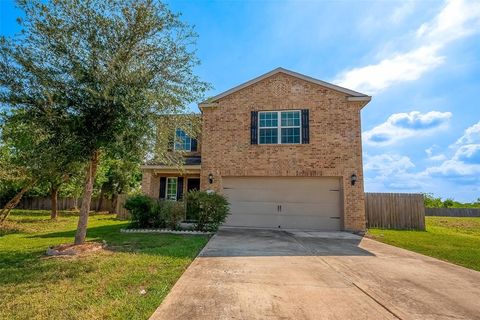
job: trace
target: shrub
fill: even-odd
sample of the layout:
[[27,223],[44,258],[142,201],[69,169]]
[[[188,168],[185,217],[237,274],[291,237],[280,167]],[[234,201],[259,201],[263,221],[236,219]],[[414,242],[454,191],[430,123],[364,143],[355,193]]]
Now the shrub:
[[190,191],[184,197],[186,202],[188,217],[196,220],[195,229],[201,231],[216,231],[221,224],[225,222],[226,218],[229,213],[229,206],[228,202],[224,196],[214,193],[210,193],[199,191]]
[[162,216],[160,207],[155,200],[145,195],[135,195],[127,199],[124,205],[125,209],[129,211],[132,222],[138,227],[142,228],[151,227],[165,227],[165,221]]
[[185,211],[183,202],[167,201],[159,201],[144,195],[135,195],[127,199],[124,206],[130,213],[130,216],[134,226],[141,228],[162,228],[166,227],[174,230],[179,228],[180,222],[184,219]]
[[179,229],[180,223],[184,218],[185,214],[185,205],[181,202],[167,201],[163,201],[159,203],[162,217],[164,220],[167,228],[174,230]]

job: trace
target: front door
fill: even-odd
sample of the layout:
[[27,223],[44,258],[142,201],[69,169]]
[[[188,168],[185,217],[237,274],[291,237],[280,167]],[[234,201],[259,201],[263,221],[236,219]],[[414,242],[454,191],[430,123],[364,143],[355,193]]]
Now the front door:
[[200,189],[200,179],[198,178],[188,178],[187,181],[187,191],[191,191],[195,190],[199,191]]

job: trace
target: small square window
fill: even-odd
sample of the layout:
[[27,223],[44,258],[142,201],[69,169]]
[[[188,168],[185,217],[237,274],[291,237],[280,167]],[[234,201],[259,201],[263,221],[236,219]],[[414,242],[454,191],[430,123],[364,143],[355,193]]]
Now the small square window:
[[262,112],[261,114],[260,112],[259,123],[259,127],[277,127],[278,125],[278,117],[277,112]]
[[296,143],[300,143],[300,128],[282,128],[281,131],[281,143],[291,143],[295,144]]
[[282,112],[281,115],[281,125],[282,127],[289,126],[300,126],[300,112],[296,111],[291,111],[293,112]]
[[261,128],[259,134],[259,143],[262,144],[277,144],[278,142],[278,129],[276,128],[268,129],[270,128]]

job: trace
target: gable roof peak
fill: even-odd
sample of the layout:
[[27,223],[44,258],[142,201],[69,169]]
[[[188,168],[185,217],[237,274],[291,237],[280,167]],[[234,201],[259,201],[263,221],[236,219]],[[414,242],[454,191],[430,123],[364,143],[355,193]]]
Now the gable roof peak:
[[279,73],[283,73],[303,80],[309,82],[317,84],[331,89],[342,93],[346,94],[350,100],[357,101],[370,101],[371,97],[365,94],[349,89],[330,83],[301,74],[294,71],[289,70],[282,67],[278,67],[255,78],[241,84],[221,93],[202,102],[198,105],[206,105],[214,102],[224,97],[269,77]]

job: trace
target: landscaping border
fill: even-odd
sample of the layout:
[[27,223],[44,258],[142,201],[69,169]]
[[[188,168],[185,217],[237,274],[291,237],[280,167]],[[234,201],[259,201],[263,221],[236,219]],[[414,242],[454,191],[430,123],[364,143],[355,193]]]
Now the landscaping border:
[[197,231],[193,230],[182,230],[160,229],[121,229],[120,232],[123,233],[159,233],[187,235],[207,235],[214,234],[214,232]]

